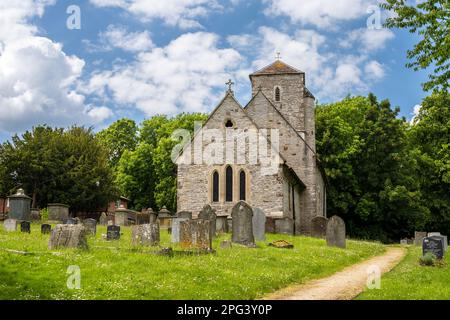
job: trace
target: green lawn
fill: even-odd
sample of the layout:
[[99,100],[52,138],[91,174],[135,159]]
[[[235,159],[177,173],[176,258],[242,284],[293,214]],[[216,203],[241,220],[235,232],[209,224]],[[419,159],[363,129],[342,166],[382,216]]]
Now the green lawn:
[[421,247],[410,247],[406,258],[390,272],[386,274],[382,277],[381,288],[369,290],[368,289],[357,298],[361,300],[373,299],[386,300],[407,300],[411,299],[420,300],[428,299],[435,300],[443,299],[447,300],[450,299],[450,263],[449,252],[445,258],[443,267],[428,267],[419,265],[419,258],[421,255]]
[[[232,249],[219,249],[219,241],[230,238],[229,234],[216,239],[213,246],[217,251],[216,255],[164,257],[147,253],[153,248],[131,248],[130,228],[122,228],[123,235],[120,241],[109,242],[101,238],[107,229],[101,225],[98,229],[97,236],[89,239],[90,251],[68,249],[51,252],[47,248],[49,235],[40,235],[39,225],[32,225],[32,234],[25,234],[18,232],[6,233],[0,225],[0,299],[254,299],[288,285],[330,275],[346,266],[384,252],[384,247],[379,243],[348,241],[348,249],[342,249],[327,247],[324,240],[304,237],[295,237],[283,235],[268,235],[268,242],[277,239],[285,239],[294,243],[295,248],[291,250],[271,248],[265,243],[258,243],[258,248],[252,249],[234,245]],[[69,290],[66,285],[67,277],[66,271],[69,265],[78,265],[81,271],[81,290]],[[3,249],[21,250],[35,253],[32,255],[19,255],[8,252]],[[170,246],[169,237],[165,231],[161,231],[162,246]]]

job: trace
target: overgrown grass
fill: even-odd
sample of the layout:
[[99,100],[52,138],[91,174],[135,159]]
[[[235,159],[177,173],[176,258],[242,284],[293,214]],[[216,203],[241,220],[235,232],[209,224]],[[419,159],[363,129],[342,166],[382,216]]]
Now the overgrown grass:
[[[120,241],[108,242],[101,237],[106,233],[106,228],[102,226],[98,227],[97,236],[89,239],[90,250],[86,251],[71,249],[52,251],[47,250],[49,235],[41,235],[39,225],[32,225],[31,235],[18,232],[6,233],[0,225],[0,299],[255,299],[293,283],[301,283],[311,279],[327,276],[351,264],[384,252],[384,247],[378,243],[348,241],[348,249],[343,249],[327,247],[324,240],[304,237],[295,237],[283,235],[268,235],[266,242],[258,243],[258,248],[252,249],[234,245],[232,249],[219,249],[219,241],[229,239],[230,235],[224,235],[215,240],[213,247],[217,250],[217,254],[198,256],[182,256],[166,257],[148,253],[157,248],[131,248],[130,228],[122,228],[123,234]],[[68,276],[66,272],[69,265],[78,265],[81,271],[81,290],[69,290],[66,285]],[[295,249],[280,249],[269,247],[266,243],[279,239],[286,239],[295,245]],[[166,231],[161,230],[162,246],[171,246],[169,236]],[[32,252],[34,255],[20,255],[7,252],[4,248]]]
[[438,266],[420,266],[419,259],[422,254],[420,247],[410,247],[406,258],[390,272],[384,275],[381,282],[381,289],[377,289],[367,290],[357,298],[361,300],[418,300],[431,300],[450,299],[450,260],[448,251],[442,263]]

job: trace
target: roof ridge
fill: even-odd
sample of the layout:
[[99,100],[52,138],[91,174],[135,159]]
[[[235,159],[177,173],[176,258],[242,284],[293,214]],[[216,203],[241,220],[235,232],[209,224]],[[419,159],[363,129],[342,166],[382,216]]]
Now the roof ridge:
[[299,74],[304,73],[304,72],[280,60],[278,60],[258,70],[251,74],[250,73],[250,77],[254,76],[254,75],[275,74]]

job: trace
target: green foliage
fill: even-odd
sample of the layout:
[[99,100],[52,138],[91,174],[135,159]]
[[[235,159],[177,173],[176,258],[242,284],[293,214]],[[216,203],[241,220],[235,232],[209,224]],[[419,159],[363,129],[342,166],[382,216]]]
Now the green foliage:
[[419,258],[419,261],[420,265],[427,266],[434,266],[436,262],[437,258],[436,257],[433,253],[429,252],[427,252],[427,253]]
[[[131,228],[125,227],[121,229],[122,235],[120,241],[105,241],[101,235],[106,233],[106,226],[98,226],[97,235],[88,239],[90,250],[60,249],[58,255],[48,251],[48,242],[50,235],[41,235],[38,224],[31,224],[31,234],[16,232],[8,233],[0,227],[0,242],[4,248],[31,252],[35,255],[16,255],[0,249],[0,299],[49,299],[53,300],[78,299],[88,300],[93,299],[164,299],[185,299],[189,300],[206,299],[257,299],[286,286],[328,276],[350,265],[384,252],[384,247],[377,243],[347,241],[348,248],[344,250],[327,246],[324,240],[304,237],[267,234],[267,242],[284,239],[294,244],[294,248],[288,251],[267,246],[266,242],[259,242],[257,251],[236,245],[231,249],[220,249],[220,241],[229,240],[231,235],[223,235],[214,239],[213,244],[216,254],[196,256],[176,255],[172,258],[149,254],[160,249],[148,247],[132,248],[131,243]],[[78,265],[81,271],[81,290],[69,290],[66,285],[68,276],[67,269],[71,265]],[[180,247],[174,247],[167,232],[161,232],[161,247],[171,246],[177,251]]]
[[41,221],[45,222],[48,221],[48,217],[49,211],[48,213],[48,208],[44,208],[40,210]]
[[437,91],[441,90],[448,91],[450,80],[450,64],[449,60],[450,54],[450,4],[448,0],[431,0],[421,1],[415,5],[409,4],[404,0],[387,0],[381,7],[395,12],[395,15],[387,20],[386,25],[391,28],[398,28],[407,29],[409,32],[418,34],[421,40],[415,45],[413,49],[407,52],[407,58],[414,60],[406,65],[414,70],[425,69],[429,67],[434,67],[433,73],[429,77],[429,81],[423,84],[425,90],[435,89]]

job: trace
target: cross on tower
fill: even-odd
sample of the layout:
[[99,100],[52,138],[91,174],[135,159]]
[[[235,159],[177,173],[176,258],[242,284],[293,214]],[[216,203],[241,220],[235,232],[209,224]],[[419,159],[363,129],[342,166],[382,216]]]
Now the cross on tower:
[[279,60],[281,59],[281,53],[279,52],[277,52],[276,59]]
[[236,84],[233,82],[232,81],[230,78],[227,83],[224,84],[228,85],[229,88],[228,89],[229,92],[233,92],[232,89],[232,85]]

